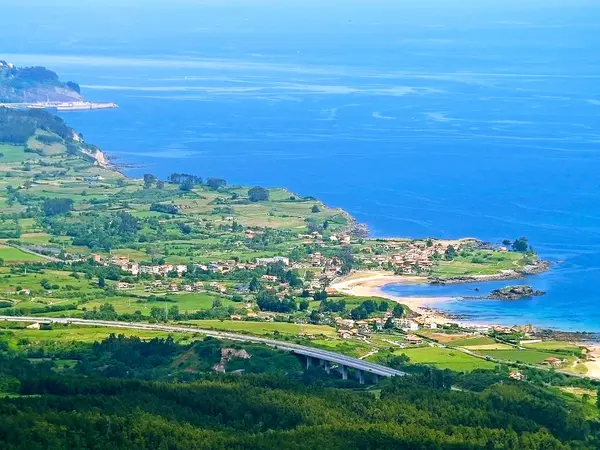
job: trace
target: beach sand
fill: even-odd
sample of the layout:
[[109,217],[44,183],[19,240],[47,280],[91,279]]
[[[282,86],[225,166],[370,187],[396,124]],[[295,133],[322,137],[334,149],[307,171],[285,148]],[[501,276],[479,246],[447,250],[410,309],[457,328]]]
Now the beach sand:
[[[343,294],[362,297],[382,297],[407,306],[413,311],[419,314],[425,319],[441,324],[452,322],[457,323],[460,321],[454,320],[450,320],[441,313],[431,308],[434,304],[450,300],[450,298],[440,297],[406,297],[396,296],[384,291],[383,287],[390,284],[415,283],[426,283],[427,277],[411,276],[398,276],[390,272],[380,271],[369,271],[367,272],[357,272],[337,282],[334,282],[330,287]],[[467,325],[464,321],[460,323]]]
[[[457,323],[463,326],[491,326],[495,324],[487,324],[451,319],[435,309],[435,305],[452,299],[443,297],[406,297],[396,296],[384,291],[383,287],[390,284],[426,283],[427,278],[415,276],[398,276],[386,271],[366,271],[364,272],[357,272],[339,281],[333,283],[330,287],[343,294],[364,297],[382,297],[407,306],[427,321],[439,324]],[[594,360],[581,362],[588,368],[585,376],[596,379],[600,379],[600,345],[591,345],[587,343],[579,343],[580,346],[587,347]]]
[[595,358],[591,361],[587,361],[584,363],[587,368],[587,372],[585,375],[591,378],[600,379],[600,345],[590,345],[584,343],[583,346],[587,347],[589,354]]

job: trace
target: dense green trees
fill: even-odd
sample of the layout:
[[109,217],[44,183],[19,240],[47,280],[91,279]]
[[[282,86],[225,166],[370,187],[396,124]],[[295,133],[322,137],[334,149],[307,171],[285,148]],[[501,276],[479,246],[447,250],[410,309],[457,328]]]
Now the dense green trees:
[[37,129],[45,130],[54,133],[69,142],[72,140],[72,132],[62,119],[45,111],[39,110],[30,110],[24,111],[4,108],[0,108],[0,143],[6,143],[18,145],[25,145],[30,137],[34,135]]
[[[505,373],[484,372],[492,374],[481,379],[482,371],[456,378],[451,372],[422,367],[412,375],[382,381],[378,396],[341,387],[357,387],[356,382],[337,380],[318,367],[303,372],[299,361],[293,355],[256,345],[238,345],[209,338],[184,345],[176,344],[172,338],[154,338],[146,342],[134,337],[112,335],[92,345],[81,343],[49,347],[40,353],[34,347],[28,350],[30,358],[44,358],[35,363],[0,344],[0,389],[12,396],[0,399],[0,449],[135,449],[139,448],[178,449],[280,448],[285,449],[432,449],[590,450],[599,448],[600,432],[595,419],[588,419],[582,405],[542,387],[508,380]],[[250,358],[233,357],[225,366],[227,371],[243,371],[243,376],[210,374],[214,365],[221,361],[223,347],[249,351]],[[458,381],[465,387],[468,378],[479,379],[480,385],[470,384],[474,391],[449,389]],[[72,367],[53,367],[53,357],[79,361]]]
[[[482,449],[596,449],[598,441],[580,409],[569,407],[557,399],[554,407],[548,409],[547,396],[526,386],[496,385],[481,394],[448,391],[444,388],[431,387],[431,379],[415,377],[411,380],[395,380],[381,390],[381,400],[372,395],[314,385],[309,388],[283,377],[247,375],[243,377],[224,377],[183,385],[117,379],[105,380],[94,378],[25,378],[18,388],[21,392],[41,397],[4,399],[0,405],[0,445],[6,449],[112,448],[117,449],[149,448],[192,449],[247,448],[316,449]],[[104,370],[109,375],[126,374],[129,360],[121,359],[124,366],[116,365]],[[201,354],[210,359],[215,354],[206,347]],[[136,360],[144,360],[143,355],[133,348]],[[94,372],[93,363],[86,370]]]
[[46,84],[55,85],[60,84],[58,75],[56,73],[41,66],[34,66],[32,67],[13,68],[12,75],[11,85],[15,87],[28,87],[34,85]]
[[219,178],[208,178],[206,184],[209,188],[213,190],[217,190],[226,186],[227,184],[226,180]]
[[252,188],[248,191],[248,197],[251,202],[255,202],[266,201],[269,199],[269,191],[261,187],[257,186]]
[[525,237],[521,237],[517,239],[512,243],[512,249],[517,252],[526,252],[530,249],[528,241],[529,240]]
[[284,313],[289,313],[297,310],[297,305],[294,299],[285,297],[281,299],[273,292],[267,290],[263,290],[258,293],[256,301],[257,301],[257,304],[262,311],[268,311]]
[[102,249],[109,250],[127,244],[138,241],[141,227],[140,221],[131,214],[124,212],[117,212],[119,213],[103,215],[92,213],[78,216],[77,220],[71,221],[60,220],[54,217],[49,217],[40,222],[54,234],[63,234],[72,237],[74,245],[79,245],[86,246],[92,249]]
[[149,210],[168,214],[178,214],[179,211],[175,205],[167,203],[152,203]]
[[397,318],[399,318],[403,316],[405,311],[404,312],[404,307],[400,304],[396,303],[394,307],[392,313],[393,316]]
[[365,300],[357,307],[351,310],[350,315],[353,320],[361,320],[369,318],[372,314],[378,311],[380,312],[387,311],[388,306],[387,302],[383,301],[378,304],[373,300]]
[[79,94],[81,93],[81,89],[78,83],[72,82],[73,81],[69,81],[65,83],[65,84],[67,88],[76,92]]
[[167,179],[170,183],[179,184],[186,180],[188,180],[193,184],[202,184],[203,181],[202,178],[194,175],[182,173],[173,173],[169,175]]
[[450,245],[446,248],[445,252],[445,259],[448,260],[453,260],[455,257],[456,259],[457,252],[454,246]]
[[51,216],[62,215],[66,214],[71,211],[74,203],[72,199],[66,198],[57,198],[55,199],[48,199],[44,200],[42,207],[43,211],[46,216]]

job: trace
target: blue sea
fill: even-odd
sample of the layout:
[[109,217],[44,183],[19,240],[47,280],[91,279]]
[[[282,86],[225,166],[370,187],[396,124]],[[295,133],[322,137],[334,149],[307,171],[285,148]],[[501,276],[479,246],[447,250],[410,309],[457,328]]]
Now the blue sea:
[[[597,1],[575,0],[484,1],[306,0],[157,1],[111,0],[100,2],[27,0],[2,6],[2,21],[19,25],[0,27],[0,57],[20,65],[44,65],[57,71],[63,79],[79,81],[88,100],[118,102],[118,110],[64,114],[66,121],[120,164],[133,166],[128,174],[185,172],[226,178],[230,183],[288,187],[299,194],[318,196],[332,206],[341,206],[370,227],[373,235],[453,238],[471,236],[494,242],[525,235],[543,257],[556,262],[551,272],[525,281],[548,292],[547,296],[518,301],[455,300],[442,306],[452,312],[501,323],[529,323],[561,329],[600,331],[600,47],[600,6]],[[391,291],[408,295],[469,296],[474,286],[418,287],[391,286]],[[500,286],[492,283],[479,286],[483,293]]]

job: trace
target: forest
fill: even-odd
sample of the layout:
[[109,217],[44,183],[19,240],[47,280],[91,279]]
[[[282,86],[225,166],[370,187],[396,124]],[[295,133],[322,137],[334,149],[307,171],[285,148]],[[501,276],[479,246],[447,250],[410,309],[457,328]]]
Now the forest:
[[[479,392],[451,390],[434,370],[383,381],[374,389],[358,389],[355,383],[325,377],[317,368],[304,373],[294,356],[252,346],[245,347],[250,357],[235,365],[236,374],[214,374],[209,368],[221,358],[221,349],[229,345],[209,338],[182,346],[169,337],[143,341],[138,338],[111,335],[102,341],[92,344],[74,343],[42,348],[32,345],[28,351],[15,351],[4,340],[0,346],[0,388],[6,395],[0,402],[0,444],[3,449],[135,449],[228,449],[232,448],[335,449],[365,449],[386,448],[409,449],[596,449],[600,444],[598,423],[587,418],[584,409],[532,384],[492,380]],[[58,367],[55,361],[75,360],[75,365]]]
[[14,102],[25,101],[32,101],[32,95],[27,98],[26,92],[30,92],[36,89],[46,89],[51,88],[47,92],[51,94],[54,88],[59,88],[76,94],[80,94],[81,90],[77,83],[70,81],[63,84],[56,73],[42,66],[22,67],[17,67],[0,59],[0,101]]
[[49,131],[64,139],[69,142],[72,138],[72,133],[70,128],[66,125],[62,119],[45,111],[21,111],[0,107],[0,142],[15,145],[23,145],[39,130]]

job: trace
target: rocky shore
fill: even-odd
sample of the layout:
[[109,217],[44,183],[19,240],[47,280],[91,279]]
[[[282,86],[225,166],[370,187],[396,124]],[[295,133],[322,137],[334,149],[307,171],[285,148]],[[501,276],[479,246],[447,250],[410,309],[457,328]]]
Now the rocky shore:
[[529,298],[537,296],[542,296],[546,294],[546,292],[539,290],[534,290],[531,286],[521,285],[519,286],[509,286],[499,289],[494,290],[486,297],[492,299],[513,300],[517,300],[525,298]]

